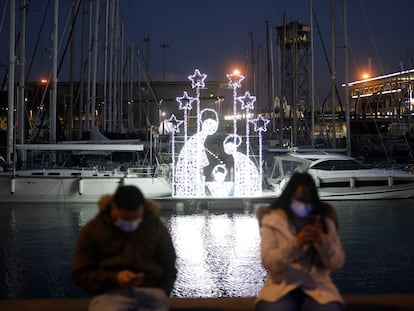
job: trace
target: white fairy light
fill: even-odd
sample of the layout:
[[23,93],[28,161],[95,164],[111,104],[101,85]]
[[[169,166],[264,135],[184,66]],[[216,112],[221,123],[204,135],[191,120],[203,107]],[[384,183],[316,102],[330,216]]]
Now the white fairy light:
[[[233,132],[234,138],[236,137],[237,133],[237,88],[241,88],[241,81],[243,81],[245,77],[243,75],[242,76],[238,70],[235,70],[232,74],[228,74],[226,75],[229,81],[228,86],[233,89]],[[235,140],[233,144],[236,144]]]
[[[196,91],[196,98],[195,96],[194,100],[196,103],[196,110],[197,132],[200,132],[201,123],[200,100],[200,88],[204,88],[205,86],[205,80],[208,76],[205,74],[201,74],[199,70],[197,69],[196,68],[193,75],[189,75],[188,78],[191,81],[193,90],[195,87]],[[196,149],[200,152],[201,152],[202,146],[200,146]],[[202,163],[197,163],[198,167],[200,167]],[[197,159],[201,159],[201,156],[197,156]]]
[[229,81],[228,84],[229,87],[233,89],[240,88],[241,88],[241,81],[242,81],[246,78],[237,71],[233,72],[235,73],[230,74],[226,74],[227,77]]
[[255,119],[251,120],[251,121],[254,125],[254,130],[257,132],[266,132],[267,130],[267,126],[270,121],[269,119],[266,119],[261,116],[263,115],[257,115],[259,116]]
[[[194,98],[189,96],[188,95],[186,91],[184,91],[183,96],[179,97],[176,98],[176,100],[179,104],[179,110],[184,110],[184,140],[187,141],[188,131],[188,121],[187,123],[188,117],[188,111],[192,110],[192,103],[194,100]],[[187,171],[185,171],[185,175],[186,175],[184,179],[186,181],[188,180]],[[186,158],[185,161],[189,161]]]
[[[188,197],[206,197],[206,186],[213,196],[230,196],[245,197],[258,195],[262,192],[261,171],[250,158],[249,154],[250,142],[250,121],[254,126],[254,130],[259,133],[259,151],[261,164],[262,142],[261,134],[267,130],[266,126],[270,121],[260,116],[252,121],[253,115],[250,111],[254,110],[254,105],[256,97],[247,92],[242,96],[237,96],[237,91],[245,77],[238,72],[227,74],[228,85],[233,91],[233,134],[226,137],[223,142],[224,151],[233,157],[233,163],[232,170],[234,175],[227,179],[229,171],[222,161],[213,167],[209,182],[204,175],[204,168],[210,164],[207,155],[208,151],[210,159],[219,160],[219,156],[209,151],[204,145],[206,138],[216,133],[219,123],[218,113],[213,109],[206,108],[200,111],[200,89],[205,87],[205,80],[207,76],[196,69],[193,75],[188,76],[196,93],[196,97],[191,97],[186,92],[176,99],[179,104],[179,110],[183,110],[185,121],[177,120],[174,114],[170,117],[169,122],[175,124],[171,139],[174,146],[174,134],[180,131],[180,127],[184,122],[184,142],[174,167],[175,157],[173,148],[173,196]],[[187,139],[187,120],[193,103],[197,103],[197,132]],[[246,136],[245,140],[246,154],[238,151],[243,139],[237,133],[237,119],[246,119]],[[238,112],[238,102],[240,102],[243,113]]]
[[192,109],[192,103],[194,100],[194,98],[187,95],[189,94],[185,91],[184,90],[183,96],[179,97],[176,97],[176,100],[179,104],[179,110],[182,110],[187,111]]
[[242,141],[241,137],[237,135],[234,138],[230,135],[225,138],[223,143],[224,151],[228,154],[232,155],[234,160],[234,196],[242,197],[255,196],[260,194],[261,190],[261,182],[260,175],[255,164],[246,155],[236,150],[241,145]]
[[[171,123],[173,125],[171,135],[171,146],[172,160],[173,158],[172,165],[172,170],[174,173],[175,169],[175,165],[174,161],[175,157],[175,133],[177,133],[181,130],[179,128],[184,121],[182,120],[177,120],[176,116],[173,113],[167,121]],[[175,187],[175,182],[173,177],[172,179],[172,189],[176,188]]]
[[242,110],[246,110],[247,112],[254,109],[254,104],[256,101],[256,96],[252,96],[251,97],[250,92],[246,91],[244,96],[241,96],[237,97],[237,99],[241,104],[241,108]]
[[197,69],[196,68],[193,75],[189,75],[188,78],[192,83],[192,88],[204,88],[205,86],[205,80],[207,77],[207,75],[205,74],[201,74],[199,70]]
[[237,97],[237,101],[241,102],[241,109],[246,111],[246,156],[249,157],[250,145],[250,134],[248,116],[250,115],[249,111],[254,109],[254,103],[256,100],[256,96],[252,96],[251,97],[250,92],[246,91],[244,96],[241,96]]
[[179,127],[185,122],[182,120],[178,120],[174,114],[172,114],[169,119],[166,120],[173,125],[172,131],[174,132],[172,133],[176,133],[180,132]]
[[262,152],[263,148],[262,143],[262,132],[266,132],[267,130],[267,126],[270,121],[269,119],[266,119],[261,116],[263,115],[257,115],[259,116],[251,121],[254,125],[254,130],[259,133],[259,156],[260,176],[260,180],[262,180],[263,173],[262,170]]
[[200,118],[202,119],[204,114],[207,115],[207,111],[214,116],[214,119],[209,117],[203,120],[201,126],[201,130],[185,141],[183,148],[182,148],[178,157],[174,178],[175,182],[175,191],[173,191],[175,196],[190,197],[201,197],[205,196],[205,190],[203,184],[202,168],[208,166],[209,162],[206,154],[204,150],[204,144],[206,137],[213,134],[217,131],[219,122],[217,111],[207,108],[200,111]]

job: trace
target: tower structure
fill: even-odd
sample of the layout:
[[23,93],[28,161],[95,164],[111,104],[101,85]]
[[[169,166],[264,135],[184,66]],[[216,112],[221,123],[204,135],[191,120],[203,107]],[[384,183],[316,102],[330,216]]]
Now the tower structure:
[[[292,145],[297,145],[300,136],[300,143],[308,143],[309,139],[309,131],[305,131],[306,123],[306,117],[311,113],[310,104],[311,100],[310,83],[310,70],[311,30],[309,25],[303,24],[296,20],[291,22],[277,27],[277,45],[279,58],[278,64],[280,76],[279,79],[279,93],[281,98],[280,105],[280,117],[279,127],[283,136],[283,127],[287,125],[291,127],[290,135]],[[283,120],[286,116],[287,120]]]

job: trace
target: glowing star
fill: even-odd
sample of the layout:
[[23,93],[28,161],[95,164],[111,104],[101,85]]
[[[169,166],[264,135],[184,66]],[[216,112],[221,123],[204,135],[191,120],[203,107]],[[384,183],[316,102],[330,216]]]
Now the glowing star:
[[184,122],[183,120],[177,120],[176,116],[173,113],[170,118],[166,121],[170,122],[173,126],[173,132],[178,133],[180,131],[179,128]]
[[226,74],[227,77],[229,81],[228,86],[229,84],[229,87],[234,89],[237,88],[241,88],[241,81],[243,81],[245,77],[242,75],[238,73],[234,73],[232,74]]
[[186,91],[185,90],[182,97],[177,97],[176,100],[179,104],[179,110],[191,110],[192,108],[192,103],[194,100],[194,98],[189,96],[188,95]]
[[267,130],[267,124],[271,121],[269,120],[264,118],[260,115],[259,114],[257,118],[252,120],[251,122],[254,124],[254,128],[255,132],[266,132]]
[[251,96],[249,92],[247,91],[244,96],[241,96],[237,97],[237,99],[240,103],[241,101],[241,109],[244,110],[253,110],[254,108],[254,103],[256,100],[256,96]]
[[188,76],[188,78],[192,83],[192,88],[196,88],[196,87],[200,88],[204,88],[205,87],[205,83],[204,81],[207,77],[207,75],[205,74],[201,74],[199,70],[197,69],[196,69],[193,75]]

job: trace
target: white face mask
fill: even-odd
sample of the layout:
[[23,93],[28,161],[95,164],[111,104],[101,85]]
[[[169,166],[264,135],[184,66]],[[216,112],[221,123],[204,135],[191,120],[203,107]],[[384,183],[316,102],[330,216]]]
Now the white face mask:
[[308,204],[303,203],[303,202],[292,199],[291,204],[290,206],[295,215],[301,218],[303,218],[309,215],[313,208],[312,204],[308,203]]
[[119,218],[118,217],[116,224],[119,228],[121,230],[125,232],[132,232],[136,230],[139,226],[142,220],[143,219],[137,219],[133,221],[123,220],[125,219]]

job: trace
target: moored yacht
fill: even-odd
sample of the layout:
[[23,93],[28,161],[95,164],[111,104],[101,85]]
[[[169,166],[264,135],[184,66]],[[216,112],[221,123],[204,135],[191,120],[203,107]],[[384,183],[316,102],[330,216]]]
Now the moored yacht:
[[372,168],[368,168],[354,158],[341,154],[322,152],[308,152],[304,153],[296,152],[290,152],[286,154],[274,156],[273,163],[270,174],[266,179],[270,188],[277,193],[281,193],[290,177],[295,172],[302,172],[306,171],[314,177],[321,199],[326,200],[358,200],[408,198],[414,196],[414,174],[400,169]]
[[[25,169],[7,170],[7,167],[0,174],[0,202],[34,202],[64,202],[68,203],[81,202],[97,202],[102,195],[114,193],[119,184],[134,185],[140,188],[146,198],[157,198],[171,195],[171,186],[169,182],[167,170],[161,170],[160,166],[142,165],[138,163],[123,163],[119,165],[111,165],[95,163],[95,165],[64,166],[58,165],[37,166]],[[48,156],[57,159],[58,153],[63,151],[70,155],[91,153],[98,154],[113,153],[117,151],[136,153],[143,150],[142,144],[107,144],[54,144],[32,145],[21,145],[20,148],[42,151]]]

